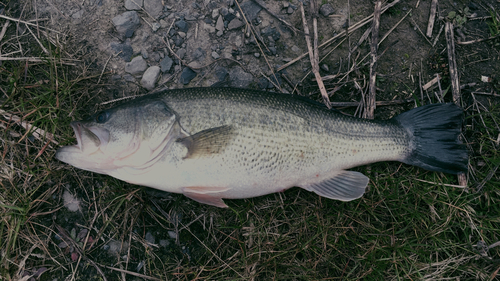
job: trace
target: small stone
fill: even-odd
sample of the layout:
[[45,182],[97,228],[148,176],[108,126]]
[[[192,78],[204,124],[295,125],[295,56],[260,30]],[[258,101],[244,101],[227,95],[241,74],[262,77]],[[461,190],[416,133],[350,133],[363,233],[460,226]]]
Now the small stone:
[[81,17],[83,14],[84,10],[83,9],[76,12],[71,15],[72,18],[77,19],[81,18]]
[[167,240],[163,239],[159,241],[160,246],[165,247],[169,246],[170,244],[171,243]]
[[219,9],[215,9],[213,10],[212,11],[212,18],[214,19],[218,17],[219,15]]
[[322,64],[321,67],[321,69],[327,72],[329,71],[329,69],[328,65],[324,64]]
[[300,53],[300,51],[299,47],[298,47],[295,45],[294,44],[291,48],[292,51],[296,53]]
[[216,35],[219,37],[223,35],[223,31],[219,30],[220,31],[217,31]]
[[188,27],[189,27],[187,22],[183,20],[178,20],[180,21],[175,22],[175,26],[178,27],[181,32],[186,32],[188,31]]
[[147,67],[147,63],[146,62],[143,58],[142,56],[138,56],[134,58],[129,62],[125,64],[125,72],[129,73],[133,75],[137,75],[141,74],[145,71]]
[[149,13],[152,17],[156,19],[157,18],[161,15],[164,8],[163,7],[162,0],[144,0],[144,3],[143,3],[145,11]]
[[177,237],[177,236],[176,232],[173,231],[169,231],[167,232],[170,238],[172,239],[176,239]]
[[165,20],[161,19],[160,22],[161,28],[167,28],[168,26],[168,24]]
[[232,68],[229,73],[231,84],[232,87],[243,88],[247,88],[253,80],[253,75],[244,71],[241,67],[237,66],[233,68]]
[[150,66],[145,72],[141,80],[141,84],[145,89],[150,90],[154,89],[157,80],[160,72],[160,67],[156,66]]
[[290,14],[291,14],[295,11],[294,10],[292,7],[288,7],[287,9],[287,13]]
[[217,20],[217,22],[215,28],[219,31],[223,31],[224,29],[224,24],[222,16],[220,15]]
[[145,240],[151,244],[155,244],[155,237],[148,231],[145,236]]
[[132,75],[128,74],[124,74],[126,75],[123,75],[123,79],[128,82],[135,82],[135,79]]
[[288,8],[290,4],[289,2],[284,1],[283,4],[283,8]]
[[214,59],[219,59],[220,57],[220,56],[217,52],[213,51],[211,54]]
[[205,56],[206,56],[206,52],[201,48],[197,48],[192,54],[192,56],[194,60],[198,60],[200,61],[204,60]]
[[141,49],[141,54],[144,59],[148,59],[149,56],[147,50],[143,49]]
[[274,47],[269,47],[270,54],[272,55],[276,55],[277,51],[278,50]]
[[222,67],[217,67],[215,71],[215,74],[219,81],[225,81],[228,75],[228,72],[226,68]]
[[333,8],[330,4],[325,4],[320,7],[320,12],[322,15],[326,17],[334,13],[335,12]]
[[124,60],[128,62],[131,58],[133,53],[133,49],[129,44],[125,43],[123,43],[111,42],[110,45],[111,49],[120,57]]
[[254,53],[254,55],[257,59],[258,58],[260,57],[260,53]]
[[139,17],[136,11],[129,11],[121,14],[113,18],[112,21],[119,34],[124,38],[128,38],[132,37],[135,31],[140,25]]
[[186,37],[186,33],[181,31],[179,31],[178,34],[181,38],[185,38]]
[[181,59],[183,59],[186,53],[186,50],[182,48],[180,49],[176,52],[177,56]]
[[185,67],[182,72],[180,76],[179,82],[185,85],[189,84],[190,81],[196,77],[197,73],[192,70],[191,68],[187,67]]
[[125,8],[128,10],[141,10],[141,8],[143,5],[143,0],[125,0]]
[[231,30],[239,28],[243,26],[244,25],[242,21],[238,19],[236,19],[236,18],[232,20],[228,25],[228,29]]
[[170,57],[166,56],[160,63],[160,67],[162,72],[164,73],[170,71],[171,68],[173,64],[173,60]]
[[260,11],[262,10],[262,7],[257,4],[253,1],[247,1],[241,4],[240,5],[240,6],[242,10],[245,14],[247,18],[248,21],[251,21],[255,19]]
[[203,29],[204,29],[210,33],[215,33],[216,30],[215,27],[211,26],[210,24],[204,23],[203,24]]
[[152,24],[152,28],[153,32],[156,32],[161,26],[161,24],[156,22]]

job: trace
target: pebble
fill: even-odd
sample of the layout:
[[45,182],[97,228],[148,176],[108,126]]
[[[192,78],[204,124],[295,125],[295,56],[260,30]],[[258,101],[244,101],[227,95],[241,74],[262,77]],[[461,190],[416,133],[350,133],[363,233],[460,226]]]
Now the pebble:
[[186,37],[186,33],[181,31],[179,31],[178,34],[180,37],[184,39]]
[[254,55],[257,59],[258,58],[260,57],[260,53],[254,53]]
[[145,11],[149,13],[153,18],[157,19],[162,13],[163,9],[162,0],[144,0],[144,3],[143,3]]
[[173,231],[169,231],[167,232],[170,238],[172,239],[176,239],[177,237],[177,236],[176,232]]
[[215,33],[215,29],[216,31],[215,27],[211,26],[210,24],[204,23],[203,24],[203,29],[209,32],[210,33]]
[[219,15],[219,9],[213,9],[212,12],[212,18],[214,19],[218,17]]
[[239,28],[243,26],[244,25],[242,21],[238,19],[234,18],[236,19],[231,20],[229,24],[228,25],[228,29],[231,30]]
[[175,26],[179,28],[178,29],[182,32],[187,32],[189,27],[187,22],[183,20],[178,20],[180,21],[175,22]]
[[128,82],[135,82],[135,79],[132,75],[128,74],[124,74],[126,75],[123,75],[123,79]]
[[223,31],[222,30],[218,30],[220,31],[217,31],[216,35],[219,37],[223,35]]
[[167,240],[163,239],[159,241],[160,246],[165,247],[169,246],[170,244],[171,243]]
[[186,53],[186,50],[182,48],[180,49],[176,52],[177,56],[181,59],[183,59]]
[[84,10],[83,9],[76,12],[71,15],[72,18],[77,19],[81,18],[81,17],[83,14]]
[[201,61],[205,59],[206,53],[204,49],[203,51],[203,49],[199,47],[200,48],[198,48],[194,51],[192,55],[193,59]]
[[321,69],[327,72],[329,71],[329,69],[328,65],[324,64],[322,64],[321,67]]
[[215,74],[219,81],[225,81],[228,75],[228,72],[226,68],[222,67],[217,67],[215,71]]
[[295,45],[294,44],[291,48],[292,51],[296,53],[300,53],[300,48]]
[[160,22],[161,28],[167,28],[169,26],[167,22],[165,20],[161,19]]
[[152,28],[153,32],[156,32],[161,26],[161,24],[156,22],[152,24]]
[[321,14],[326,17],[334,13],[335,12],[333,8],[330,4],[325,4],[321,6],[319,11],[320,11]]
[[248,2],[241,3],[240,6],[243,11],[245,14],[248,21],[251,21],[255,19],[260,11],[262,10],[261,6],[260,6],[253,2],[255,1],[246,1]]
[[128,11],[116,16],[112,19],[112,21],[115,27],[118,32],[122,37],[122,39],[132,37],[135,31],[140,25],[139,17],[136,11]]
[[120,57],[125,61],[129,62],[131,58],[133,53],[133,49],[130,45],[129,43],[125,42],[126,43],[111,42],[110,45],[111,49]]
[[155,237],[151,234],[152,233],[148,231],[145,236],[145,240],[151,244],[155,244]]
[[187,85],[190,81],[196,77],[197,73],[192,70],[191,68],[187,67],[185,67],[182,72],[180,76],[179,82],[185,85]]
[[167,56],[160,62],[160,66],[162,73],[169,72],[173,64],[173,60],[169,57]]
[[160,72],[160,67],[156,66],[151,66],[145,71],[143,76],[141,80],[141,84],[145,89],[150,90],[154,89],[157,80]]
[[253,75],[244,71],[240,66],[237,66],[230,69],[229,74],[230,79],[232,88],[233,87],[242,88],[247,88],[253,80]]
[[128,10],[141,10],[141,8],[143,5],[143,0],[125,0],[125,8]]
[[143,73],[147,68],[147,64],[145,60],[144,60],[142,56],[139,56],[135,57],[129,62],[125,64],[125,72],[129,73],[133,75],[138,75]]
[[220,57],[220,56],[217,52],[213,51],[211,54],[214,59],[219,59]]
[[219,15],[219,16],[216,23],[215,29],[219,30],[217,31],[222,31],[224,30],[224,26],[223,19],[221,15]]

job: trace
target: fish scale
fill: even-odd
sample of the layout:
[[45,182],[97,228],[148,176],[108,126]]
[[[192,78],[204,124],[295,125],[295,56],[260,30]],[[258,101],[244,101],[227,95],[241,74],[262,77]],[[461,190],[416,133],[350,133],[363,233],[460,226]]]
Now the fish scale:
[[[110,175],[125,181],[171,192],[182,193],[199,202],[226,208],[222,199],[247,198],[271,193],[298,186],[328,198],[349,201],[363,196],[369,179],[361,173],[346,170],[356,166],[382,161],[398,161],[436,171],[455,173],[467,170],[467,151],[459,141],[462,113],[461,109],[452,104],[435,104],[414,109],[388,120],[368,120],[351,117],[334,110],[330,110],[318,103],[299,96],[231,88],[193,88],[162,91],[130,101],[92,116],[88,120],[71,123],[74,128],[80,126],[86,130],[76,130],[78,145],[59,149],[55,158],[80,168]],[[114,153],[122,148],[120,160]],[[106,145],[99,146],[99,141]]]

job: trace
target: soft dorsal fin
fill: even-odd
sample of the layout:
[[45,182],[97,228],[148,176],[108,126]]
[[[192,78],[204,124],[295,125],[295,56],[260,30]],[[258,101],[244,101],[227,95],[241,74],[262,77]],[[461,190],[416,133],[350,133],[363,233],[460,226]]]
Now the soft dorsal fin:
[[344,201],[350,201],[361,197],[364,193],[369,180],[370,179],[361,173],[353,171],[347,171],[343,170],[337,172],[329,178],[326,179],[320,182],[300,186],[308,191],[312,191],[321,196],[326,198]]
[[212,128],[201,131],[196,134],[177,140],[187,147],[188,151],[185,157],[185,159],[211,155],[216,154],[222,153],[225,149],[231,142],[237,134],[233,126],[228,125]]

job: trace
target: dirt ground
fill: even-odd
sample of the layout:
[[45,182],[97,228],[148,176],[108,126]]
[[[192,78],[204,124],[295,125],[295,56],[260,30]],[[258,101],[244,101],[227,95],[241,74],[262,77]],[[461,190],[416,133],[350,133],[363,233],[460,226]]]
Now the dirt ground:
[[[237,5],[258,5],[251,1],[221,0],[155,1],[164,8],[157,16],[145,8],[138,11],[140,25],[128,39],[117,31],[112,19],[127,11],[123,0],[9,0],[0,2],[1,15],[8,16],[0,19],[2,27],[9,17],[11,24],[7,31],[8,36],[39,36],[60,47],[53,51],[61,58],[61,64],[70,67],[71,79],[92,77],[91,82],[78,89],[78,95],[58,103],[71,109],[70,122],[108,106],[108,101],[148,93],[142,83],[142,73],[130,74],[125,69],[131,58],[142,56],[148,67],[161,65],[168,56],[173,62],[173,66],[154,79],[154,89],[211,86],[215,83],[303,95],[321,101],[321,94],[313,75],[309,56],[297,59],[308,51],[300,6],[305,1],[260,1],[268,11],[261,9],[247,24]],[[431,38],[426,36],[432,1],[410,0],[400,2],[381,13],[376,68],[376,100],[380,103],[375,112],[375,118],[389,118],[420,103],[453,101],[447,42],[444,29],[446,21],[454,24],[454,44],[460,91],[459,105],[467,109],[478,103],[490,106],[498,104],[500,92],[500,24],[491,20],[500,10],[500,2],[493,0],[477,1],[439,0]],[[97,235],[119,242],[105,244],[95,255],[96,260],[107,266],[142,273],[129,280],[142,280],[155,272],[140,272],[143,249],[130,247],[132,240],[155,245],[146,248],[160,259],[174,256],[186,269],[201,252],[202,240],[179,244],[178,221],[185,221],[194,214],[171,211],[160,219],[161,207],[147,201],[150,206],[132,205],[121,226],[125,233],[112,233],[106,228],[94,229],[90,236],[84,227],[99,211],[86,212],[97,200],[102,209],[125,198],[99,197],[94,193],[114,181],[66,167],[59,162],[53,166],[63,178],[58,184],[65,187],[48,199],[55,206],[76,204],[76,212],[63,207],[51,209],[51,216],[38,221],[40,225],[59,225],[50,236],[61,249],[59,255],[78,262],[79,255],[54,237],[67,235],[88,242]],[[333,106],[346,113],[360,116],[364,109],[363,98],[367,94],[370,75],[370,53],[371,35],[361,40],[372,23],[356,26],[373,15],[374,2],[365,0],[335,1],[318,1],[319,5],[329,4],[334,12],[328,16],[318,13],[318,45],[329,42],[319,49],[320,73]],[[68,277],[68,272],[78,272],[78,280],[97,280],[103,276],[90,262],[73,271],[67,265],[42,275],[42,280],[62,280]],[[159,194],[149,190],[149,195],[174,201],[173,206],[178,207],[188,200],[179,195]],[[146,198],[136,186],[133,192],[107,187],[106,192],[124,194],[129,197]],[[44,56],[43,48],[24,46],[22,52],[31,57]],[[1,57],[17,51],[20,44],[2,44]],[[218,35],[217,20],[226,12],[228,25]],[[181,83],[187,66],[197,75],[188,83]],[[126,255],[135,257],[133,270],[123,267]],[[309,6],[304,4],[309,30],[313,28]],[[230,29],[232,19],[240,19],[241,27]],[[180,279],[194,279],[198,277],[184,272]],[[29,30],[14,19],[32,23]],[[205,232],[200,226],[190,230],[196,234]],[[143,229],[130,222],[141,219]],[[113,276],[119,272],[107,270],[105,275]],[[285,26],[274,14],[291,25]],[[116,49],[117,44],[132,49]],[[187,30],[181,25],[179,21],[187,22]],[[256,40],[252,32],[261,35]],[[180,61],[178,55],[185,51]],[[494,142],[498,136],[490,136]],[[212,213],[209,220],[218,214]]]

